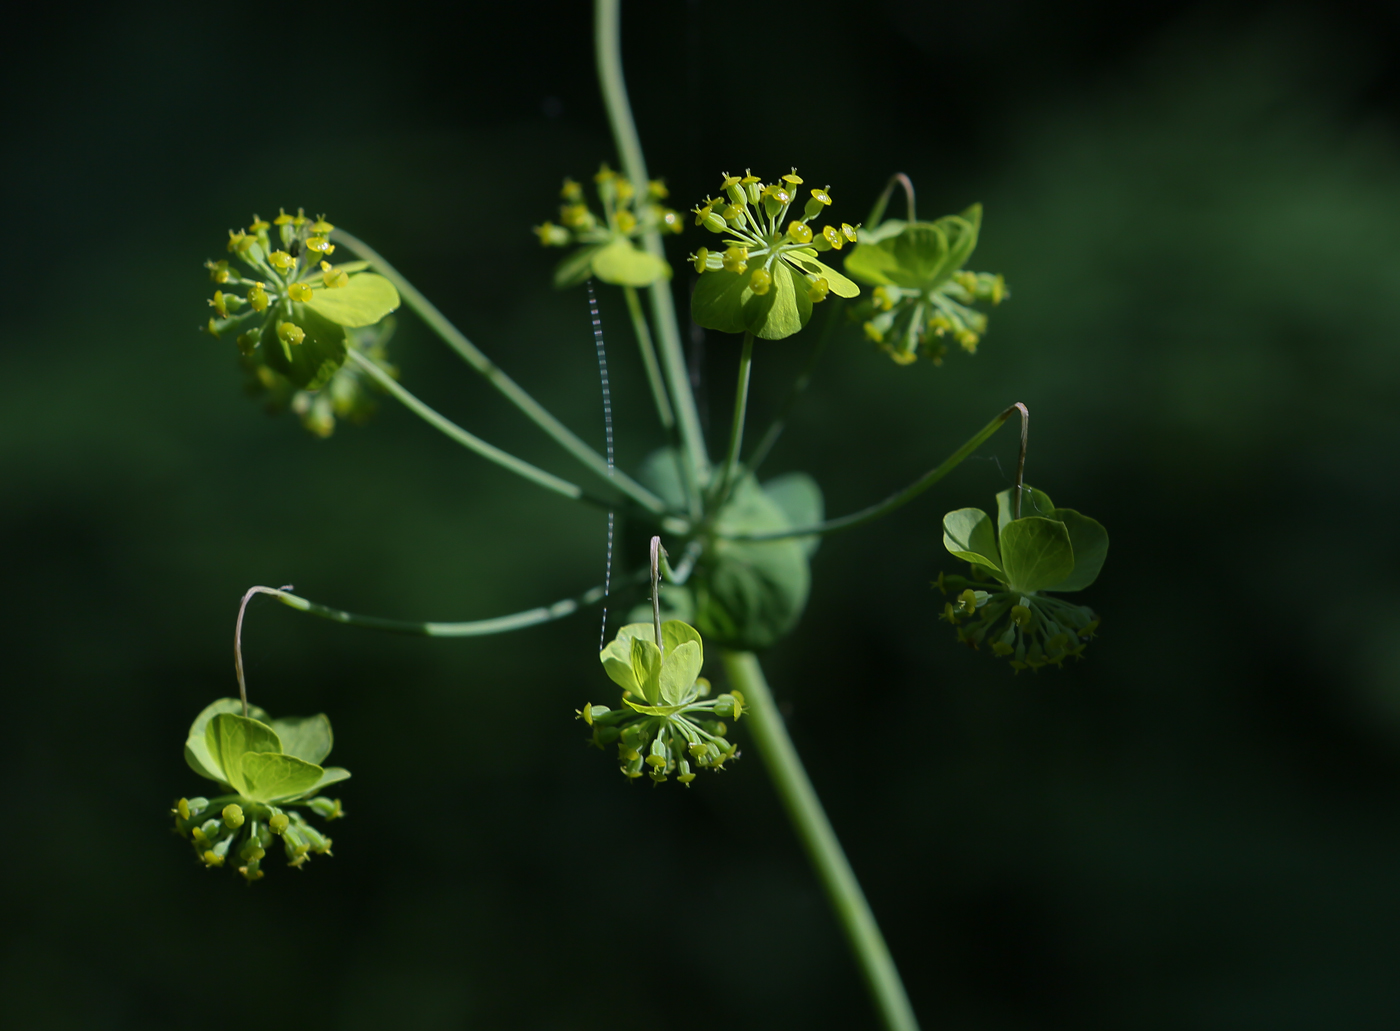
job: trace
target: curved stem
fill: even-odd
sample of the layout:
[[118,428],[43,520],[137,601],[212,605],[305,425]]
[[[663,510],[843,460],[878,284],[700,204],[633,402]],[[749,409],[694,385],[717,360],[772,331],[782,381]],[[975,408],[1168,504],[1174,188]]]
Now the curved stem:
[[1022,416],[1022,425],[1019,454],[1015,482],[1014,507],[1014,514],[1013,518],[1019,520],[1021,516],[1021,506],[1023,490],[1023,478],[1028,442],[1028,426],[1029,416],[1027,408],[1021,402],[1013,406],[1021,410]]
[[[431,637],[468,637],[485,636],[512,631],[560,619],[603,600],[604,588],[600,585],[570,599],[504,616],[466,622],[433,622],[398,620],[357,614],[323,605],[290,593],[291,588],[275,589],[260,587],[252,588],[249,593],[261,592],[272,596],[288,607],[334,622],[388,632]],[[644,581],[646,573],[629,577],[623,585],[628,588]]]
[[352,348],[347,353],[349,358],[355,362],[384,389],[417,415],[452,439],[487,459],[528,480],[571,499],[581,501],[605,508],[609,507],[609,502],[586,493],[581,487],[547,472],[482,440],[449,420],[415,396],[369,358]]
[[675,417],[667,394],[650,332],[635,287],[624,285],[623,290],[629,313],[638,342],[648,381],[656,404],[658,415],[664,429],[670,434],[675,435]]
[[[670,281],[663,279],[649,288],[653,318],[660,344],[660,355],[675,412],[686,460],[683,464],[693,519],[699,516],[700,490],[710,477],[710,466],[683,351]],[[620,0],[595,0],[595,48],[598,78],[620,162],[639,197],[645,195],[649,180],[646,165],[628,99],[620,52]],[[665,261],[660,234],[653,228],[644,233],[641,240],[648,252]]]
[[906,199],[906,219],[910,222],[916,221],[914,188],[911,180],[905,173],[899,172],[891,177],[872,210],[868,228],[873,231],[883,218],[886,208],[894,187],[897,183],[903,186]]
[[723,661],[731,686],[744,694],[751,734],[768,773],[836,915],[887,1031],[917,1031],[918,1025],[896,967],[868,903],[792,743],[758,661],[752,653],[723,651]]
[[800,537],[828,534],[874,521],[896,510],[914,499],[949,473],[999,429],[1010,416],[1019,410],[1025,421],[1029,417],[1025,406],[1018,402],[1001,413],[984,427],[972,438],[939,465],[902,490],[892,495],[884,501],[854,513],[807,527],[771,533],[740,535],[718,535],[728,540],[753,541],[772,541]]
[[371,263],[376,271],[392,282],[408,305],[435,332],[494,387],[573,456],[597,475],[613,484],[633,501],[655,514],[667,512],[665,501],[619,470],[610,474],[605,458],[566,427],[478,349],[419,291],[379,254],[362,241],[339,228],[332,233],[335,240]]
[[249,602],[254,595],[260,593],[278,595],[283,589],[275,589],[259,586],[254,586],[245,592],[240,605],[236,622],[234,648],[235,666],[244,718],[249,717],[249,708],[244,670],[241,652],[241,633],[245,612]]
[[753,332],[746,332],[743,341],[737,380],[735,402],[728,450],[721,474],[716,481],[716,486],[711,499],[716,510],[724,504],[728,494],[742,444],[748,399],[754,337]]
[[778,412],[745,465],[748,472],[756,474],[758,469],[766,459],[785,429],[786,423],[796,402],[807,389],[815,369],[822,355],[833,328],[837,323],[842,312],[843,299],[837,298],[808,357],[806,364],[791,386]]

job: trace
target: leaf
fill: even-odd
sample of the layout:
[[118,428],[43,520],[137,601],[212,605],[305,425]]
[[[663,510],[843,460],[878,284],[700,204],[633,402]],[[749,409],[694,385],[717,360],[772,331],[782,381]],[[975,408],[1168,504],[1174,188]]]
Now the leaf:
[[899,219],[886,219],[873,229],[858,228],[858,239],[861,244],[875,244],[899,234],[908,224],[907,220]]
[[401,302],[398,292],[389,280],[377,274],[365,272],[351,276],[345,286],[337,288],[319,288],[313,290],[312,299],[305,305],[332,323],[353,328],[373,325],[398,308]]
[[846,272],[856,279],[869,285],[893,285],[893,281],[889,278],[889,272],[897,270],[898,264],[890,250],[873,242],[869,243],[862,242],[845,259],[843,263]]
[[703,665],[702,648],[698,640],[690,640],[681,644],[664,657],[659,675],[659,700],[668,704],[680,704],[689,697]]
[[790,251],[783,254],[786,259],[810,274],[826,278],[831,292],[842,298],[854,298],[860,294],[859,286],[848,278],[817,259],[797,252]]
[[631,662],[632,642],[634,638],[652,639],[654,635],[653,623],[640,621],[622,626],[615,637],[600,654],[600,658],[609,677],[622,688],[639,696],[643,694],[641,684],[636,680]]
[[[222,713],[241,714],[243,708],[241,700],[236,698],[221,698],[207,706],[200,712],[191,725],[188,732],[184,752],[186,762],[194,772],[203,777],[221,783],[227,783],[222,767],[209,751],[205,736],[207,724],[217,715]],[[266,712],[258,706],[249,705],[249,713],[252,718],[265,722],[269,721]]]
[[[824,518],[824,500],[820,487],[812,477],[802,472],[793,472],[771,479],[762,485],[762,491],[782,512],[790,528],[794,529],[820,524]],[[814,535],[795,539],[809,558],[818,548],[821,538]]]
[[970,257],[978,242],[982,213],[981,204],[977,203],[970,206],[958,216],[947,216],[938,220],[937,224],[942,227],[948,240],[948,255],[945,276],[950,275],[962,267]]
[[1066,579],[1074,570],[1075,558],[1065,523],[1038,516],[1029,516],[1009,523],[1001,532],[1000,539],[1003,562],[1009,585],[1014,592],[1031,593],[1043,590]]
[[896,268],[886,273],[893,283],[902,287],[925,289],[935,285],[948,260],[948,239],[943,227],[937,224],[915,222],[908,225],[903,232],[879,246],[889,249],[896,261]]
[[323,713],[314,716],[281,718],[271,721],[270,725],[281,741],[283,752],[312,764],[320,765],[330,752],[333,744],[333,736],[330,721]]
[[662,654],[654,641],[635,636],[631,641],[630,660],[633,676],[641,689],[640,693],[650,704],[656,704],[660,699],[660,675],[662,667]]
[[774,263],[770,287],[766,294],[754,294],[749,285],[754,266],[740,274],[723,270],[708,271],[701,275],[692,297],[692,318],[704,328],[731,333],[753,332],[760,339],[783,339],[798,332],[810,320],[812,307],[806,278],[780,260]]
[[[264,327],[260,345],[265,363],[302,389],[315,391],[325,386],[344,362],[346,353],[345,328],[325,318],[304,304],[292,302],[289,313],[281,307]],[[300,345],[288,346],[289,360],[277,333],[277,324],[289,320],[306,333]]]
[[581,247],[568,255],[557,265],[554,273],[553,284],[557,289],[563,289],[578,285],[586,281],[592,274],[592,259],[602,248],[601,243]]
[[637,287],[648,286],[660,280],[669,279],[672,273],[669,264],[660,258],[636,247],[628,239],[619,237],[599,250],[592,258],[592,273],[603,282],[618,285]]
[[661,716],[671,715],[684,709],[688,703],[654,706],[636,703],[630,699],[623,699],[624,704],[636,712],[648,715]]
[[691,305],[692,317],[697,324],[704,328],[727,333],[743,333],[746,329],[743,311],[743,301],[748,292],[748,273],[740,274],[721,269],[703,272],[700,276],[692,294]]
[[1088,587],[1095,581],[1105,561],[1109,543],[1107,532],[1100,523],[1071,509],[1055,509],[1053,518],[1065,524],[1073,550],[1074,566],[1071,575],[1045,589],[1060,592],[1078,591]]
[[323,771],[321,778],[306,794],[318,793],[322,789],[333,784],[349,779],[351,775],[347,769],[340,767],[326,767]]
[[214,715],[207,725],[205,735],[208,752],[226,775],[223,780],[240,794],[245,794],[248,786],[244,776],[242,761],[246,753],[280,753],[282,749],[280,740],[270,726],[259,721],[228,713]]
[[[748,650],[763,648],[775,643],[795,625],[805,606],[810,589],[810,570],[803,545],[794,539],[769,542],[728,541],[718,537],[701,561],[692,580],[696,602],[696,626],[707,640],[724,646]],[[735,487],[730,500],[716,518],[716,530],[723,534],[745,534],[787,530],[791,527],[781,508],[758,487],[752,476],[745,476]]]
[[982,567],[1000,579],[1005,580],[1002,555],[998,548],[995,534],[989,516],[978,508],[964,508],[945,515],[943,522],[943,542],[946,549],[955,556]]
[[690,642],[696,644],[703,654],[703,642],[699,633],[686,622],[679,620],[669,620],[662,623],[661,629],[664,648],[664,657],[669,657],[675,649],[685,643]]
[[273,752],[247,752],[241,758],[241,773],[245,786],[239,789],[243,796],[254,801],[267,802],[301,795],[315,788],[322,778],[323,771],[321,767],[290,755]]
[[[1058,518],[1055,514],[1055,507],[1049,496],[1045,493],[1023,484],[1021,515],[1026,516],[1042,516],[1048,518]],[[1013,520],[1014,487],[1000,492],[996,496],[998,504],[998,533]]]

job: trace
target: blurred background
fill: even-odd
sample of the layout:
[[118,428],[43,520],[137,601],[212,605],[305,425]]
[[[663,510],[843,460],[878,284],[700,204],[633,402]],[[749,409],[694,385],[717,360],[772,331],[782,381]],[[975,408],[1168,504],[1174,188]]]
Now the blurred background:
[[[598,612],[503,637],[457,641],[398,638],[321,622],[260,598],[244,626],[251,697],[277,715],[328,711],[338,732],[333,760],[352,769],[333,857],[245,888],[233,873],[203,871],[168,829],[171,800],[203,790],[180,754],[187,723],[211,699],[237,692],[228,647],[241,591],[261,582],[355,611],[411,619],[472,620],[568,597],[602,580],[606,521],[480,461],[386,400],[374,422],[320,440],[244,396],[233,343],[198,334],[227,229],[299,204],[372,242],[499,363],[591,442],[603,428],[585,292],[550,290],[552,261],[528,230],[556,213],[558,184],[614,158],[594,80],[587,4],[434,5],[408,0],[388,7],[253,10],[154,4],[17,12],[5,45],[4,377],[0,377],[0,514],[5,592],[1,999],[11,1028],[155,1028],[310,1021],[327,1028],[869,1027],[875,1020],[837,928],[755,755],[689,789],[623,781],[610,757],[587,749],[572,709],[612,691],[597,664]],[[1113,551],[1087,601],[1103,615],[1102,635],[1073,667],[1026,675],[958,645],[928,581],[954,566],[939,542],[944,511],[991,504],[1014,467],[1013,430],[881,526],[829,538],[814,559],[814,591],[802,625],[763,659],[792,731],[889,940],[926,1028],[1393,1028],[1399,1008],[1400,567],[1385,513],[1396,510],[1400,307],[1400,19],[1360,4],[875,3],[740,9],[708,1],[625,5],[626,70],[650,166],[682,209],[716,189],[723,169],[830,181],[838,219],[859,221],[892,171],[911,174],[925,218],[985,204],[976,269],[1004,273],[1012,289],[977,355],[899,368],[852,331],[836,339],[766,472],[813,471],[834,515],[865,506],[934,464],[1012,400],[1034,413],[1027,480],[1108,525]],[[569,461],[406,312],[390,352],[407,386],[471,430],[570,477]],[[603,288],[620,463],[633,467],[661,441],[618,294]],[[716,452],[729,418],[738,340],[708,333],[697,361]],[[760,346],[750,409],[758,432],[806,353],[799,340]],[[671,245],[678,259],[702,242],[693,228]]]

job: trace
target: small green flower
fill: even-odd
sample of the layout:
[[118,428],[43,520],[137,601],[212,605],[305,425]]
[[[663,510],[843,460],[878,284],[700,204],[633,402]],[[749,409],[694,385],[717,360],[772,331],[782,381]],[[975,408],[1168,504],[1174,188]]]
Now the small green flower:
[[959,215],[947,216],[932,223],[891,219],[859,233],[860,243],[846,259],[844,268],[853,278],[874,287],[870,298],[855,309],[854,316],[862,321],[866,336],[901,364],[913,363],[920,353],[940,365],[946,350],[943,339],[951,338],[969,353],[975,353],[987,325],[986,315],[969,306],[983,300],[995,306],[1010,295],[1002,276],[968,271],[962,268],[976,246],[981,223],[981,206],[975,204]]
[[1056,508],[1046,493],[1023,487],[1023,516],[1015,519],[1013,489],[998,493],[998,521],[995,533],[989,516],[980,509],[961,509],[944,516],[944,545],[950,553],[971,563],[973,577],[939,575],[936,585],[943,593],[956,592],[956,599],[945,604],[942,618],[954,626],[960,639],[976,649],[989,640],[994,655],[1009,658],[1014,670],[1034,669],[1080,655],[1100,624],[1092,609],[1067,603],[1043,592],[1074,592],[1089,587],[1098,576],[1108,551],[1108,535],[1100,523],[1071,509]]
[[599,655],[609,677],[623,689],[621,709],[587,704],[577,713],[593,730],[592,743],[601,749],[616,744],[622,772],[631,780],[646,774],[658,784],[673,776],[687,787],[700,769],[720,770],[726,761],[738,756],[737,746],[727,740],[725,719],[739,719],[745,700],[738,691],[709,698],[710,683],[699,676],[703,663],[703,644],[697,630],[682,621],[672,620],[661,624],[659,644],[654,623],[634,623],[622,627],[614,640]]
[[246,269],[246,274],[224,260],[206,262],[211,281],[220,287],[208,304],[215,310],[206,327],[211,336],[235,340],[256,393],[268,393],[274,408],[293,407],[310,430],[325,437],[334,429],[335,417],[363,418],[373,406],[363,395],[360,373],[343,368],[348,348],[358,348],[373,357],[382,350],[389,333],[373,331],[400,305],[398,292],[386,278],[366,271],[369,263],[360,261],[334,266],[326,260],[336,249],[327,236],[335,228],[323,218],[312,219],[299,210],[295,216],[281,212],[271,224],[255,216],[247,230],[229,231],[228,250]]
[[351,776],[344,768],[319,766],[329,753],[333,739],[329,720],[323,715],[271,720],[262,709],[250,705],[248,718],[241,715],[242,702],[227,697],[214,702],[199,714],[190,728],[185,747],[185,760],[194,772],[217,783],[226,793],[213,800],[201,797],[179,799],[172,811],[177,833],[189,840],[199,861],[210,867],[223,867],[230,854],[243,863],[236,869],[250,883],[263,877],[262,863],[276,839],[281,836],[289,865],[300,867],[310,854],[330,854],[331,840],[320,833],[297,808],[305,807],[328,821],[343,815],[339,800],[318,796],[319,790]]
[[593,276],[609,284],[636,287],[646,286],[672,276],[669,264],[639,247],[634,242],[649,230],[678,233],[684,229],[680,213],[659,203],[669,194],[662,181],[650,181],[645,196],[638,196],[631,182],[604,164],[594,178],[604,216],[600,218],[587,206],[581,184],[567,178],[561,191],[560,225],[548,221],[533,229],[544,247],[582,246],[556,266],[554,285],[562,289],[579,284]]
[[692,315],[699,326],[729,333],[751,332],[761,339],[782,339],[797,333],[810,319],[813,306],[832,294],[851,299],[861,292],[855,283],[817,259],[817,253],[840,248],[857,239],[857,228],[844,224],[815,230],[810,223],[832,203],[827,188],[810,189],[800,217],[788,219],[789,212],[800,197],[803,181],[794,170],[774,183],[766,184],[747,170],[743,177],[724,175],[719,199],[708,198],[694,209],[695,224],[723,237],[724,250],[698,249],[689,259],[702,275],[692,298]]

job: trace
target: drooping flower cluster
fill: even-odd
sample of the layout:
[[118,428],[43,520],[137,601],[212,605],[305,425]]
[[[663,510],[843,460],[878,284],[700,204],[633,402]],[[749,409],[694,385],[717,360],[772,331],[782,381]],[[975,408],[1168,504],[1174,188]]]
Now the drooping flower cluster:
[[703,663],[703,646],[699,633],[682,621],[674,620],[659,624],[639,623],[625,625],[599,656],[609,677],[623,689],[621,709],[587,704],[577,713],[593,730],[592,743],[601,749],[616,743],[621,770],[631,780],[646,774],[656,783],[663,783],[672,775],[687,787],[701,769],[720,770],[728,760],[739,757],[737,746],[726,739],[726,719],[738,720],[743,713],[744,697],[737,691],[709,698],[710,682],[698,676]]
[[330,855],[332,840],[313,826],[307,817],[312,813],[328,821],[344,816],[340,801],[319,795],[322,789],[351,776],[344,768],[319,766],[329,753],[334,738],[326,715],[270,720],[265,711],[251,705],[245,718],[240,700],[227,698],[214,702],[198,715],[190,728],[185,747],[186,762],[194,772],[217,783],[228,792],[214,798],[180,798],[172,810],[176,832],[190,842],[197,859],[207,867],[233,866],[250,883],[264,877],[262,862],[279,838],[289,866],[301,868],[312,855]]
[[931,223],[890,219],[869,230],[860,231],[860,245],[846,258],[845,269],[853,278],[874,287],[870,297],[855,309],[854,316],[863,322],[864,334],[900,364],[910,364],[921,354],[940,365],[948,349],[943,341],[949,337],[969,353],[974,353],[987,327],[987,316],[970,305],[986,301],[994,306],[1010,295],[1002,276],[969,271],[962,267],[976,246],[981,220],[981,205],[974,205],[958,216],[947,216]]
[[603,213],[601,217],[588,207],[581,184],[568,178],[561,189],[560,224],[547,221],[533,229],[544,247],[581,246],[557,266],[553,282],[558,289],[574,286],[594,276],[606,283],[639,288],[671,276],[670,267],[664,260],[637,246],[636,241],[649,230],[679,234],[684,228],[680,213],[660,203],[669,193],[663,181],[650,180],[644,195],[639,195],[630,180],[604,165],[593,178]]
[[955,600],[945,603],[941,618],[954,626],[960,640],[976,649],[990,640],[993,655],[1008,658],[1015,671],[1062,664],[1066,658],[1079,657],[1099,626],[1099,619],[1089,607],[1074,605],[1043,592],[1074,592],[1090,586],[1098,576],[1108,551],[1108,535],[1100,523],[1071,509],[1056,508],[1044,492],[1022,488],[1028,514],[1017,517],[1012,489],[998,494],[998,528],[994,534],[990,517],[980,509],[960,509],[944,518],[944,545],[950,553],[971,563],[972,577],[940,575],[935,583],[942,593],[955,592]]
[[788,218],[805,182],[794,170],[767,185],[747,169],[743,177],[724,174],[720,198],[708,198],[694,209],[696,225],[723,237],[721,248],[699,248],[689,257],[697,272],[703,273],[692,300],[692,313],[698,325],[724,332],[751,332],[762,339],[782,339],[799,331],[811,317],[812,305],[824,301],[830,293],[847,298],[858,296],[860,287],[816,258],[819,252],[838,251],[857,240],[857,228],[845,223],[817,228],[811,224],[833,203],[827,187],[809,189],[799,217]]
[[226,259],[205,263],[216,289],[208,304],[214,309],[206,328],[214,337],[235,339],[253,392],[267,395],[272,408],[292,407],[311,431],[326,437],[333,431],[336,417],[363,419],[373,407],[358,369],[343,369],[348,350],[355,349],[380,364],[392,326],[378,325],[401,303],[395,287],[386,278],[367,271],[368,262],[359,261],[333,265],[328,260],[337,247],[329,238],[334,227],[322,217],[312,219],[299,210],[295,216],[282,211],[270,224],[256,215],[247,230],[230,231],[226,249],[239,264]]

